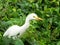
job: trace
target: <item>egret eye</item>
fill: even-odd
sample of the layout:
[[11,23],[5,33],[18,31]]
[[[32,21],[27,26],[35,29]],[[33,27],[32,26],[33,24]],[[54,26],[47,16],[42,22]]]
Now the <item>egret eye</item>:
[[36,17],[34,16],[33,16],[34,18]]

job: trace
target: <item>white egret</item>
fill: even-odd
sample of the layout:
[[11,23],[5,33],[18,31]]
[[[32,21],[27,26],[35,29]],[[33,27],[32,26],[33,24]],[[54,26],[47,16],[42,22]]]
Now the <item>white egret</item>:
[[43,19],[38,17],[35,13],[32,13],[30,14],[26,17],[26,21],[25,21],[24,25],[20,26],[16,25],[14,25],[8,28],[7,30],[3,35],[4,37],[8,36],[6,37],[11,38],[12,37],[14,39],[18,37],[18,33],[20,37],[26,30],[29,26],[30,24],[30,20],[34,20],[32,19],[39,20],[43,20]]

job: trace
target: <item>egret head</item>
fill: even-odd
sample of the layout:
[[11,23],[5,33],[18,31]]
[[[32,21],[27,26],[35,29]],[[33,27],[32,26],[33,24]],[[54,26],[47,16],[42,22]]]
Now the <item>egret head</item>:
[[28,15],[27,18],[29,20],[43,20],[43,19],[39,17],[34,13],[32,13]]

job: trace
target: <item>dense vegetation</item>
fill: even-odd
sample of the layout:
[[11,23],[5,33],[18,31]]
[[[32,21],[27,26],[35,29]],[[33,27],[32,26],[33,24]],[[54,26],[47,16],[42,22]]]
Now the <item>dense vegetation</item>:
[[[60,45],[60,16],[59,9],[60,11],[59,6],[59,0],[0,0],[0,45]],[[9,26],[15,25],[15,24],[20,26],[24,24],[26,16],[30,13],[34,13],[33,12],[35,13],[40,17],[44,19],[43,21],[34,21],[36,20],[31,21],[31,23],[29,29],[27,29],[27,30],[24,34],[23,36],[22,34],[22,37],[16,40],[14,40],[6,38],[3,37],[3,33],[6,31]]]

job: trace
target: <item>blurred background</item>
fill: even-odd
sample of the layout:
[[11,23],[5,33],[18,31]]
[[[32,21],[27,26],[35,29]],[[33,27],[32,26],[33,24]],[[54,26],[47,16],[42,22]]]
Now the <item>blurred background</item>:
[[[0,0],[0,45],[60,45],[60,12],[59,14],[60,6],[59,8],[60,4],[59,6],[59,0]],[[4,32],[6,31],[9,26],[16,25],[22,26],[25,22],[26,16],[30,13],[35,13],[40,17],[44,19],[44,21],[36,21],[34,20],[29,23],[31,23],[29,28],[27,30],[22,36],[22,37],[16,40],[14,40],[6,38],[3,37]]]

